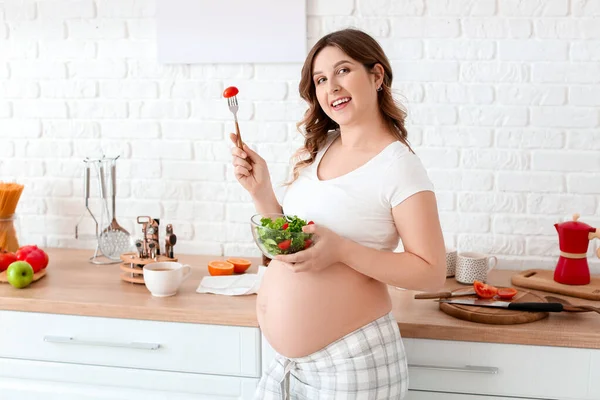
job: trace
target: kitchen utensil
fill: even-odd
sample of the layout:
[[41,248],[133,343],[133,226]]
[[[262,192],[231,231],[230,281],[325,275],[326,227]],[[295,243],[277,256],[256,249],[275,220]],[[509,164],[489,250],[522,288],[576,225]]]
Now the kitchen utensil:
[[[585,285],[589,284],[591,279],[587,257],[588,246],[591,240],[595,238],[600,238],[600,233],[594,228],[578,220],[580,215],[574,213],[572,221],[554,224],[559,236],[560,255],[555,270],[553,279],[557,282],[568,285]],[[600,259],[600,247],[597,251],[597,255]]]
[[[438,302],[439,308],[444,313],[456,318],[463,320],[480,323],[498,325],[507,325],[527,323],[533,322],[547,317],[549,312],[534,312],[506,309],[508,308],[497,308],[455,304]],[[544,302],[544,299],[536,294],[525,290],[519,290],[519,292],[511,302]]]
[[439,299],[438,302],[452,304],[471,306],[485,307],[500,308],[512,310],[539,312],[539,311],[546,312],[559,312],[564,311],[563,304],[559,303],[537,302],[513,302],[499,301],[480,299]]
[[104,165],[104,160],[103,160],[96,164],[98,171],[99,189],[101,200],[102,211],[100,221],[100,226],[104,226],[108,225],[111,219],[108,204],[106,193],[106,175]]
[[144,245],[142,240],[137,240],[135,243],[135,245],[137,249],[138,253],[138,257],[142,258],[144,253],[143,252],[143,247]]
[[159,234],[160,220],[157,218],[152,218],[148,216],[137,216],[137,223],[142,225],[142,234],[143,236],[142,241],[143,247],[141,257],[147,257],[155,259],[157,258],[155,257],[161,255],[160,248]]
[[102,233],[99,239],[100,249],[105,256],[113,260],[120,260],[120,255],[128,251],[132,248],[132,241],[131,236],[128,231],[119,225],[116,219],[116,167],[115,160],[113,160],[110,167],[111,194],[112,200],[112,220],[110,224]]
[[512,275],[511,280],[512,285],[532,289],[581,298],[591,300],[600,300],[600,276],[591,276],[589,285],[569,285],[558,283],[554,280],[554,273],[552,270],[536,269],[530,269]]
[[168,224],[166,228],[165,249],[165,255],[169,257],[173,258],[174,254],[174,245],[175,245],[177,241],[177,237],[176,236],[173,232],[173,228],[172,224]]
[[[110,215],[107,202],[106,193],[105,171],[104,164],[106,161],[103,157],[102,159],[94,161],[95,168],[98,179],[99,192],[101,200],[101,211],[99,223],[100,227],[105,226],[110,222]],[[99,265],[109,265],[118,263],[118,261],[110,258],[104,254],[102,248],[101,235],[96,237],[97,241],[96,249],[92,257],[89,259],[92,264]]]
[[87,210],[82,213],[76,225],[75,230],[75,238],[79,240],[79,227],[84,217],[87,212],[91,216],[95,223],[95,238],[98,238],[98,222],[95,217],[89,206],[90,190],[90,166],[88,161],[85,161],[84,178],[84,197],[85,209]]
[[142,247],[142,254],[139,258],[144,258],[148,257],[149,251],[147,237],[148,239],[147,230],[148,226],[151,222],[151,217],[147,216],[138,216],[137,219],[137,223],[142,225],[142,238],[143,236],[142,242],[143,246]]
[[451,298],[465,296],[471,296],[476,295],[475,289],[462,292],[461,291],[449,292],[451,291],[432,293],[419,293],[414,296],[415,299],[428,299],[447,298]]
[[150,242],[148,245],[149,249],[149,257],[153,259],[155,259],[157,255],[156,250],[156,246],[154,242]]
[[552,296],[545,296],[545,299],[551,302],[555,302],[563,304],[565,311],[574,312],[595,312],[600,314],[600,308],[592,306],[586,305],[573,305],[567,300],[560,298]]
[[146,226],[146,233],[145,240],[148,246],[149,252],[149,256],[152,258],[156,258],[156,256],[161,254],[160,251],[159,232],[160,226],[160,220],[157,218],[153,218]]
[[236,96],[239,92],[237,88],[233,87],[229,87],[224,90],[223,96],[227,99],[229,110],[233,113],[234,117],[237,140],[236,146],[241,149],[243,149],[243,142],[241,138],[239,126],[237,117],[237,113],[239,109],[237,98]]

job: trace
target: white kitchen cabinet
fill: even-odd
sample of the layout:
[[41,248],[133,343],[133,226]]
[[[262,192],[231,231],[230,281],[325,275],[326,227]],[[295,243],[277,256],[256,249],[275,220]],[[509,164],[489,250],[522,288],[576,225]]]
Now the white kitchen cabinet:
[[265,335],[261,335],[261,349],[262,369],[263,373],[269,366],[269,365],[275,357],[276,352],[275,351],[270,345],[264,336]]
[[[461,341],[451,341],[403,338],[409,366],[409,393],[406,400],[503,400],[507,399],[582,400],[600,400],[600,381],[595,377],[600,377],[600,350],[545,346],[518,345]],[[263,369],[267,366],[275,353],[263,336],[262,345]]]
[[259,377],[261,372],[260,353],[260,332],[258,328],[153,321],[6,311],[0,311],[0,327],[10,327],[10,329],[0,329],[0,357],[122,367],[138,368],[179,372],[202,373],[251,377]]
[[[139,400],[185,400],[189,399],[234,400],[251,400],[262,373],[273,359],[275,352],[261,334],[258,328],[93,317],[9,311],[0,311],[0,400]],[[404,338],[409,368],[409,393],[406,400],[502,400],[513,399],[598,400],[600,395],[600,350],[557,347]]]
[[409,367],[409,388],[413,390],[493,396],[541,399],[571,400],[575,399],[598,400],[598,393],[593,386],[595,379],[592,368],[592,358],[600,360],[600,350],[545,346],[519,345],[475,342],[416,339],[404,339]]
[[590,377],[589,388],[590,398],[596,399],[600,399],[600,351],[593,351],[591,354],[591,359],[589,375]]
[[259,328],[94,317],[9,311],[0,311],[0,400],[7,400],[59,400],[197,400],[251,400],[261,375],[261,337]]
[[240,400],[251,399],[258,383],[258,378],[229,377],[225,376],[157,371],[126,368],[103,367],[63,363],[9,359],[0,359],[0,399],[5,400],[121,400],[215,400]]

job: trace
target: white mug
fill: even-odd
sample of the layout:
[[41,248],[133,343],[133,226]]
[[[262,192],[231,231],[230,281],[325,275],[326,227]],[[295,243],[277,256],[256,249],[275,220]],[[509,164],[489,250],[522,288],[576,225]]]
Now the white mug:
[[457,257],[457,252],[454,248],[446,247],[446,277],[451,277],[455,276]]
[[143,267],[144,284],[154,297],[165,297],[175,295],[181,285],[191,274],[191,267],[177,262],[168,262],[159,262],[148,264]]
[[497,264],[497,258],[494,256],[489,256],[485,254],[470,252],[466,252],[457,254],[456,273],[455,278],[458,283],[471,284],[476,281],[486,282],[489,273]]

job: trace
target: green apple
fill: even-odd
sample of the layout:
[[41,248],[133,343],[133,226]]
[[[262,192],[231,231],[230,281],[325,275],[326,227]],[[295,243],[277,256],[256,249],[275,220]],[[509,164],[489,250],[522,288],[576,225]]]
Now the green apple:
[[32,266],[28,262],[24,261],[16,261],[10,264],[6,272],[8,282],[15,288],[23,288],[28,286],[33,280],[34,272]]

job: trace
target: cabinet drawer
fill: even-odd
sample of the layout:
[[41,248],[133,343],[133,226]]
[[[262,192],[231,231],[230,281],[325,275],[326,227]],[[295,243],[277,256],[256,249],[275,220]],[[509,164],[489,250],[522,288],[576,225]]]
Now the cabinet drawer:
[[404,339],[409,367],[409,387],[413,390],[433,391],[553,399],[590,399],[590,366],[592,353],[599,354],[599,350],[538,346],[531,346],[472,342],[445,341],[418,339]]
[[5,400],[180,400],[251,400],[260,379],[250,378],[157,371],[112,367],[103,367],[73,364],[0,358],[0,399]]
[[537,399],[526,398],[504,397],[477,395],[439,392],[414,391],[410,390],[404,400],[535,400]]
[[600,351],[594,351],[591,356],[591,365],[589,373],[589,376],[593,378],[590,379],[590,398],[596,399],[600,399],[600,379],[597,378],[600,377]]
[[258,328],[135,320],[7,311],[0,311],[0,357],[137,368],[173,371],[255,377],[260,377],[260,332]]

